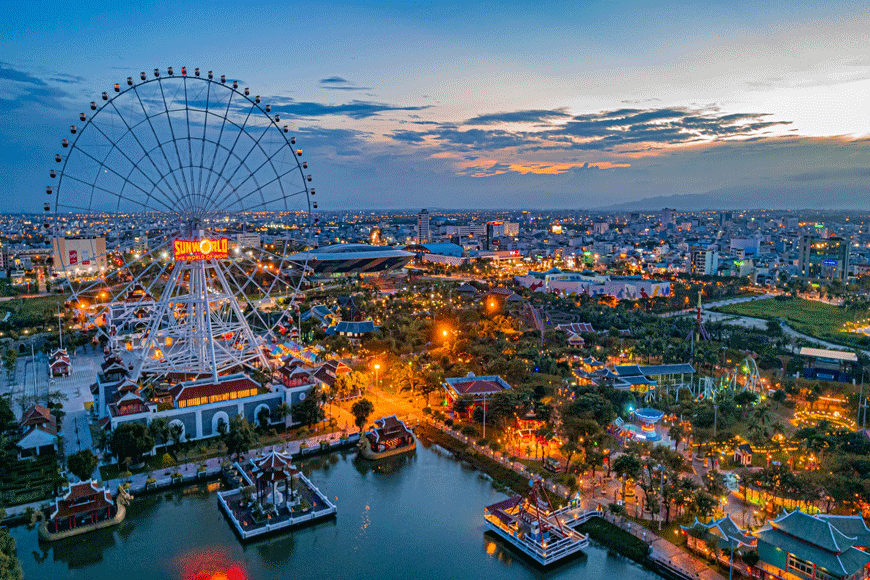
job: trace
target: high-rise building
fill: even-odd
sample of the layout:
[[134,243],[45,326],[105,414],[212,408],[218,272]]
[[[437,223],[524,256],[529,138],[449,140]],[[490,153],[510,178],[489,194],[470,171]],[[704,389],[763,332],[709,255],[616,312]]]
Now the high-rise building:
[[427,209],[423,209],[418,213],[417,220],[417,242],[421,244],[424,243],[429,243],[431,240],[429,213]]
[[718,268],[718,255],[716,251],[712,249],[707,249],[700,247],[693,247],[691,250],[691,274],[696,275],[716,275]]
[[676,210],[671,208],[664,208],[661,212],[661,224],[664,226],[675,223],[675,214]]
[[843,281],[847,280],[849,268],[849,241],[838,237],[824,238],[804,235],[800,239],[799,266],[803,277],[811,279],[837,279]]

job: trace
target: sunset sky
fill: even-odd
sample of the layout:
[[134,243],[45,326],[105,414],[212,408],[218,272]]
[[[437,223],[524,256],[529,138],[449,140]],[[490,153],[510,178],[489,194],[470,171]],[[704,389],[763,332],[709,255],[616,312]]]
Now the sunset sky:
[[598,208],[628,205],[648,197],[641,207],[818,208],[870,209],[870,5],[865,2],[511,2],[489,3],[412,2],[246,3],[240,2],[26,3],[15,0],[0,7],[6,30],[0,39],[0,196],[7,210],[38,211],[54,153],[81,111],[111,84],[157,67],[198,67],[241,80],[293,125],[314,172],[323,208]]

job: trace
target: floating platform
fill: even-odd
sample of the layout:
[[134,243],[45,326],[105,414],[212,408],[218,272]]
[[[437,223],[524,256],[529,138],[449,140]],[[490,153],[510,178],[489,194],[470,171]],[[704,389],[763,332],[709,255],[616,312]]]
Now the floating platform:
[[[251,506],[250,502],[245,500],[245,492],[240,488],[218,493],[218,504],[230,522],[235,533],[244,541],[287,530],[317,521],[333,517],[337,512],[337,507],[321,493],[308,478],[301,473],[295,473],[291,476],[295,479],[293,494],[294,502],[288,497],[269,505],[269,510],[258,510]],[[253,471],[245,469],[236,462],[235,466],[247,486],[255,486]]]
[[533,483],[530,493],[525,496],[516,496],[489,506],[485,508],[484,517],[487,528],[542,567],[549,567],[579,553],[589,545],[588,537],[574,530],[560,520],[558,513],[553,510],[539,479]]
[[375,421],[375,427],[371,429],[363,436],[359,438],[359,448],[361,456],[369,460],[379,460],[416,450],[416,438],[409,427],[394,415],[389,417],[384,417]]
[[57,498],[50,518],[41,522],[38,528],[39,538],[44,541],[55,541],[118,525],[126,518],[126,506],[134,499],[123,487],[119,485],[117,496],[113,499],[108,489],[97,487],[94,481],[86,481],[70,485],[64,495]]

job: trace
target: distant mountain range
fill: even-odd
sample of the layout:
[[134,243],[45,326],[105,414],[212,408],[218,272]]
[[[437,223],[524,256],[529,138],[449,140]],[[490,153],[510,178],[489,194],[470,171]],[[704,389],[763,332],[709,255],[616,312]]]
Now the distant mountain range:
[[801,183],[799,187],[773,186],[748,188],[744,186],[719,189],[704,193],[646,197],[639,200],[595,208],[597,210],[621,211],[640,210],[658,210],[666,207],[690,211],[710,209],[734,209],[739,210],[770,209],[791,209],[870,210],[870,182],[865,186],[834,187],[822,185],[813,188]]

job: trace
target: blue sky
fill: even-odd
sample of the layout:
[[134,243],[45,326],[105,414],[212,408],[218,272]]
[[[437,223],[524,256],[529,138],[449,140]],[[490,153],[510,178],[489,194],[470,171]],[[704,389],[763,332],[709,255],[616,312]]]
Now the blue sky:
[[870,50],[866,42],[870,13],[867,2],[543,2],[366,2],[294,3],[179,2],[4,3],[0,15],[10,26],[0,41],[0,197],[9,209],[37,211],[58,144],[91,99],[138,71],[186,65],[241,79],[293,125],[307,151],[323,208],[507,207],[586,208],[627,204],[649,197],[652,205],[668,202],[735,207],[821,207],[870,209]]

